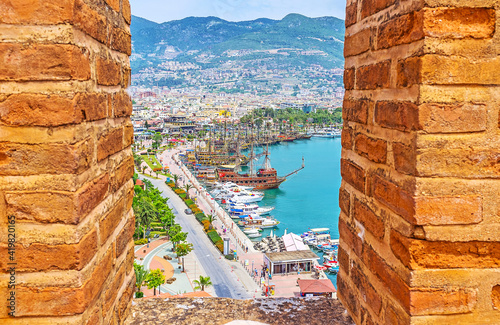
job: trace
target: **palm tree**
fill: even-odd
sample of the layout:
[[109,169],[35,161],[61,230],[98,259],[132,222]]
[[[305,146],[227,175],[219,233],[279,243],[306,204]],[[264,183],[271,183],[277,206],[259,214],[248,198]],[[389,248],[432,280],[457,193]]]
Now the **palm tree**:
[[186,199],[190,199],[189,195],[189,191],[193,186],[189,184],[186,184],[184,187],[184,188],[186,192]]
[[207,216],[207,220],[209,221],[209,229],[212,229],[213,227],[212,223],[215,219],[215,216],[211,214]]
[[148,166],[143,166],[142,169],[142,173],[144,174],[147,167]]
[[149,274],[149,270],[144,269],[144,266],[134,263],[134,270],[136,278],[136,284],[137,292],[141,292],[141,288],[144,282],[148,276]]
[[203,292],[206,285],[207,287],[212,285],[211,280],[210,282],[210,277],[204,277],[200,275],[199,280],[194,280],[193,282],[198,285],[194,288],[194,290],[201,289]]
[[177,187],[177,182],[179,178],[180,177],[176,174],[172,174],[173,180],[174,178],[175,187]]
[[139,204],[137,204],[134,212],[136,217],[136,222],[140,225],[146,226],[143,233],[143,238],[145,238],[145,231],[149,226],[153,220],[157,219],[157,214],[156,209],[149,197],[144,196],[139,199]]

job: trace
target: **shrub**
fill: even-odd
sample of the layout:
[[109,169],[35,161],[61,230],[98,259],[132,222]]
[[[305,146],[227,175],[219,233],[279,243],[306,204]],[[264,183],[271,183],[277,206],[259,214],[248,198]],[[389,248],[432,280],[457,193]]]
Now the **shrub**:
[[175,186],[175,183],[173,182],[169,182],[167,185],[172,188],[176,187]]
[[167,232],[162,229],[163,230],[157,231],[151,231],[152,236],[153,235],[157,234],[161,236],[166,236]]
[[144,239],[141,239],[134,241],[134,244],[137,245],[142,245],[147,244],[148,240],[147,238],[142,238]]
[[195,208],[193,209],[192,210],[193,214],[200,214],[198,213],[202,212],[199,208]]
[[135,292],[135,298],[142,298],[144,295],[145,294],[141,291],[139,292]]
[[184,200],[184,201],[186,204],[187,205],[190,207],[195,203],[190,199],[186,199],[188,200]]
[[226,257],[225,258],[229,260],[234,260],[234,254],[228,254],[224,256]]
[[179,197],[183,199],[186,197],[186,193],[182,193],[178,195],[180,196]]
[[201,222],[204,228],[204,231],[207,232],[209,228],[210,224],[210,222],[209,221],[205,219],[206,220],[202,220]]
[[223,245],[224,247],[223,242],[221,239],[220,241],[216,242],[215,245],[220,251],[221,252],[223,252]]
[[210,230],[212,231],[207,232],[207,234],[212,241],[214,243],[218,243],[216,242],[220,241],[222,242],[222,238],[219,235],[215,230]]
[[179,194],[184,194],[182,193],[186,194],[185,193],[184,190],[180,189],[179,190],[178,188],[174,190],[175,193],[181,195]]

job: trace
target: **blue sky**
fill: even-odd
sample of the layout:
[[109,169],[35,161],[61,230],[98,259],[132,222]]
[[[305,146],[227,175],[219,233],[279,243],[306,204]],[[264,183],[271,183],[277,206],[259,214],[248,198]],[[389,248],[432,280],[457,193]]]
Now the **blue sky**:
[[261,18],[281,19],[289,13],[298,13],[310,17],[332,16],[344,19],[346,0],[130,0],[133,15],[145,18],[159,23],[172,20],[176,20],[191,16],[205,17],[206,16],[214,16],[231,21],[237,21],[250,20]]

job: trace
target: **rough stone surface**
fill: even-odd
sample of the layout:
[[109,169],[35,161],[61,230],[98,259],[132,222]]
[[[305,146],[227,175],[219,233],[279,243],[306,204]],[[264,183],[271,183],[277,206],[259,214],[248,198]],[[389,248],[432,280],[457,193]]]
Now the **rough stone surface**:
[[160,299],[134,299],[130,314],[125,323],[126,325],[139,324],[169,324],[188,325],[195,324],[220,325],[239,320],[255,321],[267,324],[311,324],[354,325],[354,323],[338,300],[323,298],[277,298],[246,300],[240,300],[221,298],[190,298]]

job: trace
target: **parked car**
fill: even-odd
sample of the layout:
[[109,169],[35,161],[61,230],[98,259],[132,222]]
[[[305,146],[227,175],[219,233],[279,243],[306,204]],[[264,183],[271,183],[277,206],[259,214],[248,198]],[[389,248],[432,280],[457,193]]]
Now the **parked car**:
[[192,214],[192,210],[190,209],[185,209],[184,213],[185,212],[187,214]]

